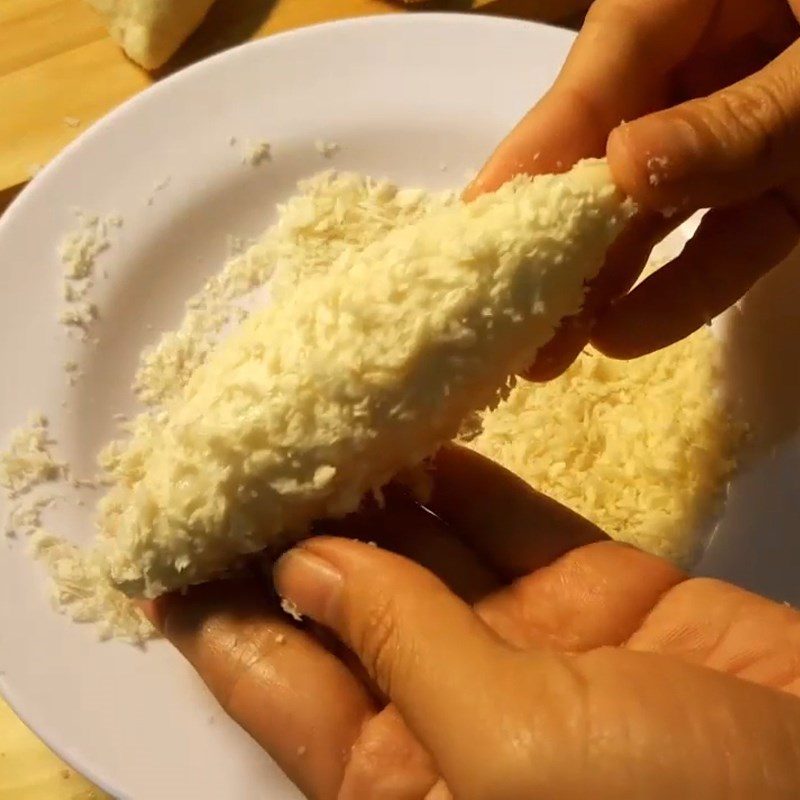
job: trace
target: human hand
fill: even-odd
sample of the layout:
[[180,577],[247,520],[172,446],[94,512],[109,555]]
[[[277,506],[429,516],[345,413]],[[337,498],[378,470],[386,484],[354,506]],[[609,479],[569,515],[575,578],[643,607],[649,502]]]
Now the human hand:
[[[566,322],[558,336],[541,353],[529,377],[547,379],[563,371],[590,339],[603,352],[623,359],[641,355],[683,338],[739,299],[749,287],[790,252],[800,236],[800,48],[797,41],[800,0],[596,0],[555,85],[497,149],[466,194],[467,198],[500,185],[517,173],[560,172],[583,157],[607,155],[616,183],[640,204],[641,216],[614,249],[588,297],[583,314]],[[630,292],[652,246],[693,211],[712,207],[685,252]]]
[[392,498],[386,511],[368,511],[341,523],[341,533],[378,542],[395,553],[350,540],[322,537],[302,543],[282,558],[275,568],[276,587],[308,617],[299,627],[270,603],[265,578],[197,587],[186,595],[162,598],[152,611],[158,625],[194,666],[227,712],[261,744],[310,798],[346,800],[514,800],[538,798],[758,800],[800,797],[800,614],[720,581],[688,578],[669,563],[608,540],[594,526],[534,491],[510,473],[469,451],[452,447],[442,450],[435,461],[432,505],[438,519],[405,498]]

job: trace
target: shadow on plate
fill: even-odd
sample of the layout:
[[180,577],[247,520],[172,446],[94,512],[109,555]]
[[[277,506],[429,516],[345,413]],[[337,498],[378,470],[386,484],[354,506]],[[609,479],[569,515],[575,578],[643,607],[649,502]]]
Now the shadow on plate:
[[783,601],[800,606],[800,582],[796,579],[800,558],[800,351],[800,250],[752,288],[740,306],[727,314],[721,325],[727,385],[740,416],[749,426],[753,436],[730,490],[725,513],[696,571],[700,574],[722,578]]
[[153,74],[160,79],[192,63],[248,40],[268,18],[278,0],[236,0],[236,2],[214,3],[202,23],[173,57],[162,67]]

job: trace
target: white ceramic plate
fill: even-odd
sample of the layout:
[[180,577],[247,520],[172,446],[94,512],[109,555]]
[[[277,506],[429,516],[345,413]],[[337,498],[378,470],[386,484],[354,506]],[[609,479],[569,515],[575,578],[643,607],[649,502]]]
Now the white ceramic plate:
[[[551,83],[571,41],[570,33],[533,24],[473,16],[397,15],[310,28],[232,50],[170,78],[124,105],[81,137],[22,193],[0,222],[0,359],[5,387],[0,398],[0,438],[36,408],[48,413],[64,456],[89,472],[98,447],[113,434],[113,414],[134,409],[129,384],[140,349],[180,319],[183,300],[222,264],[228,235],[251,236],[273,220],[275,203],[291,194],[296,181],[328,166],[313,149],[316,138],[335,140],[343,146],[333,165],[414,184],[442,187],[462,184],[514,122]],[[288,799],[297,796],[275,765],[236,727],[221,715],[189,669],[167,645],[159,642],[145,653],[118,643],[97,644],[92,632],[53,614],[45,597],[41,571],[15,542],[0,548],[0,689],[24,720],[71,764],[118,797],[146,800]],[[774,461],[757,462],[740,483],[705,566],[787,599],[799,600],[786,531],[800,529],[797,483],[797,449],[777,449]],[[120,213],[125,223],[101,262],[110,276],[97,287],[101,316],[96,347],[70,342],[56,320],[60,302],[60,271],[54,250],[65,232],[74,226],[74,206],[97,213]],[[230,137],[270,140],[275,160],[256,169],[240,164],[240,147],[228,145]],[[735,334],[750,347],[747,367],[758,372],[771,356],[770,339],[751,324]],[[79,509],[59,511],[58,528],[83,543],[91,536],[90,516]],[[68,357],[78,360],[86,378],[67,390],[62,365]],[[787,300],[776,317],[768,294],[759,302],[775,324],[797,304]],[[756,391],[751,403],[756,416],[768,397]]]

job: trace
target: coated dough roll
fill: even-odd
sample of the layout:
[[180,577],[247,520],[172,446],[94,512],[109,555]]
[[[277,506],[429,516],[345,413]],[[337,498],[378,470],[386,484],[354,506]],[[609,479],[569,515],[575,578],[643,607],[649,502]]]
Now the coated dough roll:
[[192,376],[183,393],[160,418],[138,428],[114,471],[119,480],[100,503],[100,527],[112,533],[97,554],[110,581],[129,595],[153,596],[221,574],[240,556],[302,537],[314,519],[342,516],[356,509],[363,496],[424,459],[457,433],[467,414],[495,404],[564,318],[581,309],[587,281],[598,272],[608,248],[635,209],[614,187],[606,162],[586,160],[565,175],[520,178],[470,204],[457,203],[383,237],[359,253],[345,252],[325,274],[308,279],[297,291],[249,317]]

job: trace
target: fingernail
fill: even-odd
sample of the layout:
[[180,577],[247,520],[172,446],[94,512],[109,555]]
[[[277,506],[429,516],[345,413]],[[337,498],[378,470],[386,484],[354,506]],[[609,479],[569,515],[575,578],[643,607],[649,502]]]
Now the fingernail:
[[343,584],[343,578],[341,572],[329,562],[314,554],[300,548],[294,548],[283,555],[276,563],[273,569],[273,577],[277,593],[301,614],[323,624],[331,624],[334,619]]

